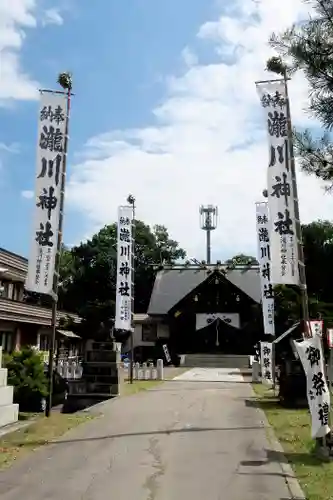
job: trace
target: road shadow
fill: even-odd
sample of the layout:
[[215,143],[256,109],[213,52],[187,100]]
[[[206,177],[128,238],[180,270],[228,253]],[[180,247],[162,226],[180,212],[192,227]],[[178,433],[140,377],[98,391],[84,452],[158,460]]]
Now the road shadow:
[[207,392],[211,391],[218,392],[216,391],[223,392],[230,391],[230,386],[219,387],[219,386],[210,387],[196,386],[190,386],[183,388],[180,389],[179,387],[171,386],[173,387],[166,388],[160,387],[156,387],[148,388],[147,391],[152,392],[174,392],[175,394],[179,394],[179,389],[184,392],[195,391],[202,391]]
[[111,440],[132,437],[151,436],[166,435],[194,433],[217,432],[229,433],[228,432],[251,431],[265,428],[265,425],[256,425],[258,426],[218,428],[220,427],[209,427],[205,428],[199,427],[186,427],[178,429],[155,430],[143,432],[123,433],[98,436],[93,436],[82,438],[51,441],[40,440],[32,441],[10,441],[11,446],[24,447],[30,447],[48,444],[57,445],[72,443],[72,444],[84,442],[104,440]]
[[192,383],[205,384],[203,383],[209,384],[213,383],[224,384],[226,383],[231,384],[237,384],[241,383],[246,384],[250,383],[250,380],[212,380],[206,379],[208,380],[197,380],[194,378],[190,379],[179,379],[163,380],[163,382],[182,383]]
[[[292,474],[286,474],[282,472],[264,472],[256,471],[255,474],[257,476],[262,476],[281,477],[286,477],[291,478],[295,476]],[[247,476],[245,475],[252,476],[253,476],[253,471],[252,469],[247,472],[237,472],[237,475],[242,475]]]
[[309,466],[315,466],[322,467],[323,463],[321,459],[310,453],[283,452],[267,449],[266,450],[266,460],[245,460],[240,462],[240,465],[247,467],[258,467],[266,465],[272,462],[280,463],[299,464]]
[[268,409],[277,409],[282,407],[278,398],[272,397],[273,398],[258,399],[254,397],[255,398],[249,398],[245,399],[245,403],[246,407],[258,408],[264,410],[264,411]]
[[262,409],[263,411],[271,409],[284,409],[288,410],[289,409],[295,411],[303,411],[306,406],[301,405],[287,406],[280,401],[279,398],[273,396],[271,397],[267,397],[262,399],[260,398],[249,398],[245,399],[245,405],[248,407],[252,407]]

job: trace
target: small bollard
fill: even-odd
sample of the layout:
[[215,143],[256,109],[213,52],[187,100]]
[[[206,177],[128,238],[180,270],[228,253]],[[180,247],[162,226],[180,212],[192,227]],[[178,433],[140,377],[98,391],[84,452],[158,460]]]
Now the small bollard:
[[144,377],[143,370],[141,365],[139,365],[138,372],[138,380],[142,380]]
[[144,380],[148,380],[149,378],[149,374],[148,370],[147,363],[143,363],[142,365],[143,377]]
[[163,360],[164,359],[158,359],[157,362],[157,379],[159,380],[163,380],[164,378]]
[[252,382],[255,383],[259,383],[260,381],[260,363],[257,361],[253,361],[252,364]]
[[149,365],[149,379],[152,380],[153,380],[153,375],[154,365],[155,364],[151,363]]
[[140,364],[137,362],[136,364],[135,362],[133,373],[134,379],[137,380],[139,379]]

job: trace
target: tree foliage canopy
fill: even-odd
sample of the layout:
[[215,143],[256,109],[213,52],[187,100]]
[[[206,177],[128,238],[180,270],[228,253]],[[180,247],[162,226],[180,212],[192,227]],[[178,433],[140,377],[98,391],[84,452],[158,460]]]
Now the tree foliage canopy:
[[310,93],[309,113],[320,121],[325,131],[322,137],[315,137],[308,129],[304,132],[294,131],[296,153],[300,157],[301,166],[304,171],[328,182],[328,188],[332,188],[333,176],[333,149],[330,139],[330,133],[333,127],[333,0],[303,0],[313,9],[313,14],[303,22],[295,24],[282,34],[273,34],[270,41],[271,46],[275,48],[282,58],[288,62],[288,71],[290,75],[299,70],[303,71],[309,83]]
[[[97,331],[102,324],[111,327],[115,309],[117,254],[117,224],[114,223],[103,228],[88,241],[69,250],[65,249],[62,253],[60,274],[59,307],[79,314],[84,320],[83,324],[84,334],[88,330]],[[147,312],[148,305],[155,275],[153,266],[165,263],[172,264],[180,259],[184,259],[186,254],[176,241],[170,239],[167,229],[161,225],[156,225],[152,229],[141,221],[135,221],[135,312]]]
[[[302,226],[308,292],[309,298],[309,307],[310,317],[314,319],[320,317],[324,318],[331,322],[333,319],[333,290],[332,286],[333,278],[333,224],[329,221],[323,221],[319,220]],[[298,320],[300,316],[300,307],[301,305],[299,291],[296,287],[286,286],[279,286],[275,288],[276,312],[281,322],[285,323],[290,319]]]

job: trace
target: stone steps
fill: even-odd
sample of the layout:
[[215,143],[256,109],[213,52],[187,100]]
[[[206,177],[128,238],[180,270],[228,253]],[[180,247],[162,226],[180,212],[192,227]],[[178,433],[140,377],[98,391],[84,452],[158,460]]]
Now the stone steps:
[[183,366],[191,368],[197,367],[218,368],[236,368],[243,369],[248,368],[249,364],[249,357],[246,355],[227,355],[205,354],[201,354],[185,354],[185,361]]
[[13,389],[15,389],[11,386],[0,386],[0,412],[2,407],[2,406],[6,406],[12,404],[13,402]]
[[0,387],[6,386],[7,384],[7,369],[3,368],[0,367]]
[[0,406],[0,427],[11,424],[17,421],[18,419],[19,405],[17,404],[8,404],[10,405]]

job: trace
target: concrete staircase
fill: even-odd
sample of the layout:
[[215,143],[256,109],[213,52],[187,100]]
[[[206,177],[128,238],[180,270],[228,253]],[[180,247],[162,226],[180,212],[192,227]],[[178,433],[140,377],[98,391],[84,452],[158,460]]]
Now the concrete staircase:
[[13,387],[7,385],[7,369],[2,368],[2,349],[0,346],[0,427],[10,424],[15,423],[18,419],[18,415],[19,407],[17,404],[13,404]]
[[183,366],[187,367],[216,368],[232,368],[245,369],[249,368],[249,356],[245,355],[234,355],[212,354],[201,354],[186,354]]

